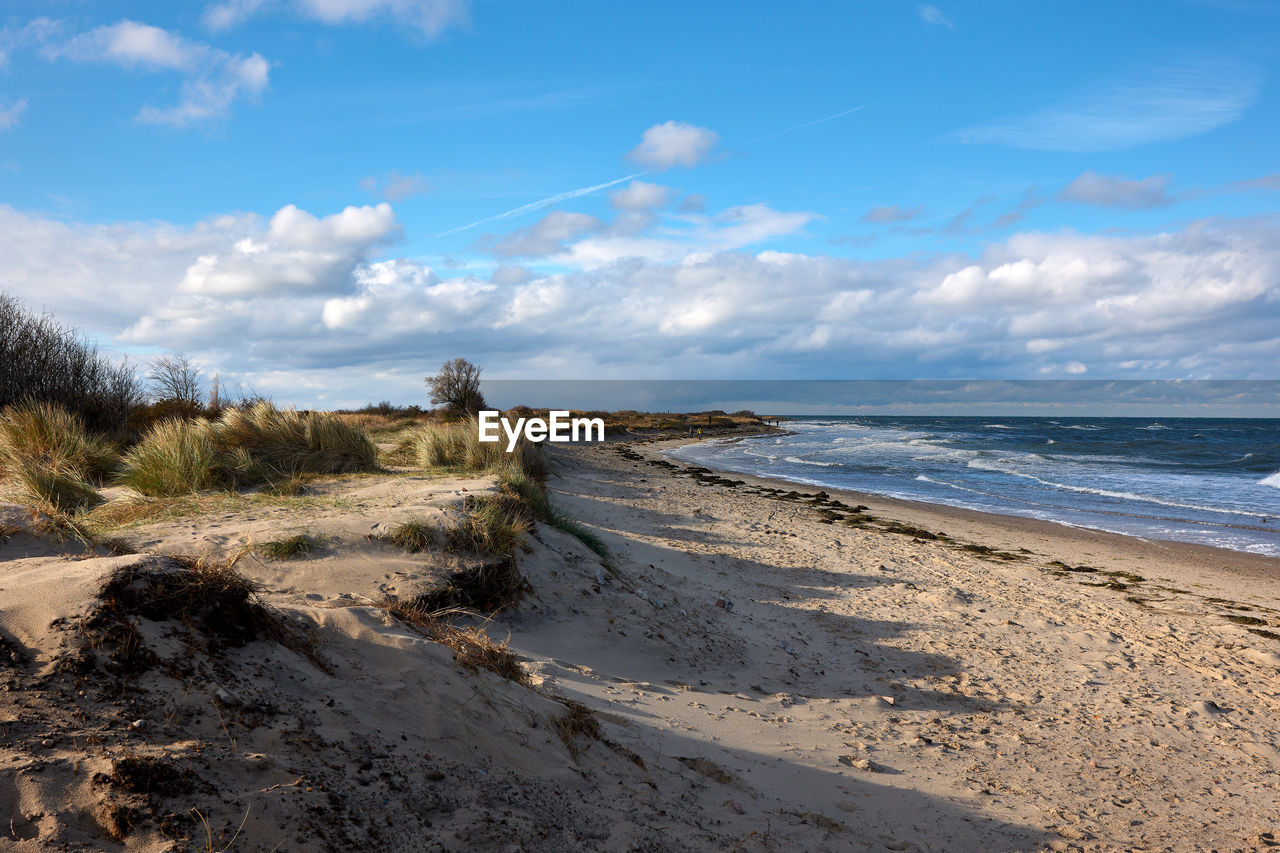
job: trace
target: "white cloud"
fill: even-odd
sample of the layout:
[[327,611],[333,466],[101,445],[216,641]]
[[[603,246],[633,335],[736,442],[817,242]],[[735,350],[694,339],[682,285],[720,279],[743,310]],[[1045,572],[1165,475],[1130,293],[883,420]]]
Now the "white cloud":
[[1255,101],[1259,92],[1259,75],[1256,69],[1229,62],[1203,62],[1180,67],[1160,69],[1135,81],[1104,86],[1074,96],[1024,116],[973,126],[952,135],[960,141],[973,144],[993,144],[1049,151],[1086,152],[1123,149],[1202,134],[1239,118]]
[[265,235],[242,238],[223,251],[200,256],[188,268],[178,288],[179,292],[211,296],[234,296],[247,297],[288,293],[324,293],[337,292],[348,286],[358,265],[368,257],[372,249],[389,241],[400,232],[391,205],[384,203],[371,207],[348,207],[338,214],[319,218],[292,205],[285,206],[272,217]]
[[709,129],[692,125],[684,122],[668,121],[651,127],[643,133],[641,141],[627,156],[634,161],[654,169],[666,169],[676,166],[691,167],[705,159],[718,140],[718,135]]
[[640,211],[663,207],[669,202],[672,192],[669,187],[634,179],[626,188],[610,193],[610,202],[615,209],[623,211]]
[[207,5],[203,18],[205,25],[215,31],[227,30],[245,21],[269,6],[284,5],[305,18],[332,26],[363,23],[381,18],[386,18],[410,27],[429,37],[433,37],[452,25],[465,23],[468,18],[468,3],[464,0],[293,0],[283,3],[272,0],[223,0]]
[[0,131],[7,130],[17,125],[27,108],[28,102],[24,97],[7,106],[0,105]]
[[[653,221],[641,211],[623,211],[609,229],[595,229],[595,233],[564,246],[551,260],[586,269],[595,269],[628,259],[645,259],[653,261],[671,261],[683,258],[735,250],[798,232],[815,217],[812,213],[777,211],[764,203],[730,208],[714,216],[684,216],[681,228],[667,228],[660,233],[645,235],[639,234]],[[637,226],[630,219],[638,214],[642,217]]]
[[502,257],[544,257],[560,250],[565,242],[600,228],[603,224],[598,218],[584,214],[562,211],[553,211],[529,227],[517,230],[494,242],[492,246],[493,253]]
[[951,29],[955,28],[952,22],[937,6],[926,4],[918,7],[918,13],[922,21],[931,25],[945,27]]
[[96,28],[59,43],[47,43],[43,52],[47,58],[110,64],[132,70],[177,72],[184,76],[181,101],[169,107],[144,106],[138,116],[141,121],[180,127],[225,116],[234,101],[241,97],[257,97],[268,86],[270,65],[260,54],[237,55],[183,38],[160,28],[124,19],[116,24]]
[[318,216],[289,205],[267,220],[253,215],[217,216],[190,227],[140,223],[70,224],[0,206],[0,288],[120,346],[182,349],[229,376],[288,401],[334,405],[380,399],[419,399],[421,377],[445,355],[461,354],[504,376],[804,376],[845,364],[850,378],[1095,376],[1123,378],[1269,377],[1280,353],[1280,219],[1209,221],[1167,233],[1120,237],[1059,233],[1023,233],[989,245],[977,256],[908,257],[866,261],[745,248],[746,242],[798,229],[811,217],[754,205],[625,238],[601,229],[563,244],[556,274],[506,266],[489,276],[447,275],[411,259],[378,257],[397,229],[388,205]]
[[1169,206],[1175,202],[1167,193],[1169,177],[1164,175],[1152,176],[1139,180],[1131,180],[1116,176],[1101,175],[1087,170],[1065,187],[1058,195],[1059,200],[1104,207],[1114,207],[1136,209]]
[[207,57],[211,48],[189,41],[160,28],[129,20],[123,20],[110,26],[103,26],[76,36],[61,45],[50,45],[45,52],[50,58],[67,58],[80,61],[107,62],[125,67],[190,71]]
[[223,0],[223,2],[213,3],[206,7],[202,20],[206,27],[215,32],[221,32],[232,28],[249,19],[272,0]]

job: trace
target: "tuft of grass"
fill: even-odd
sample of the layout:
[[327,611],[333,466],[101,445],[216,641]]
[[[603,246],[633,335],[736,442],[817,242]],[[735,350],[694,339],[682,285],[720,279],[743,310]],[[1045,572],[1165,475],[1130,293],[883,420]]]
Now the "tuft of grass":
[[170,496],[216,488],[228,489],[247,484],[267,482],[277,494],[295,494],[300,491],[302,474],[335,474],[377,470],[377,449],[364,433],[331,413],[300,413],[292,409],[277,409],[266,401],[247,409],[227,409],[218,421],[170,420],[154,425],[141,442],[126,455],[120,480],[145,495]]
[[102,502],[102,497],[76,468],[49,466],[42,460],[30,456],[16,455],[10,457],[7,463],[6,477],[15,495],[20,501],[52,516],[69,515],[92,507]]
[[546,469],[540,446],[521,436],[511,452],[507,453],[505,437],[496,442],[480,442],[478,421],[472,418],[462,422],[442,424],[428,424],[410,433],[402,445],[420,467],[446,468],[468,472],[496,472],[514,464],[536,478],[546,478]]
[[266,559],[274,561],[280,561],[298,559],[309,556],[316,548],[319,543],[304,534],[299,534],[286,539],[270,541],[259,546],[259,550]]
[[521,438],[509,454],[505,442],[479,442],[478,422],[470,418],[466,422],[447,424],[429,424],[413,431],[395,452],[413,457],[420,466],[497,474],[500,490],[498,495],[467,498],[462,522],[446,530],[446,544],[457,550],[501,556],[513,555],[535,522],[541,521],[574,536],[601,559],[606,569],[617,574],[608,549],[596,533],[552,504],[545,485],[548,471],[540,446]]
[[79,417],[55,405],[41,402],[25,402],[8,407],[0,413],[0,476],[16,499],[49,515],[71,514],[97,505],[103,500],[93,486],[117,466],[117,451],[111,443],[88,433]]
[[426,522],[419,520],[410,520],[391,529],[385,537],[386,541],[408,552],[415,553],[423,550],[434,543],[434,528]]
[[308,490],[306,483],[308,479],[307,475],[296,474],[283,479],[268,483],[261,493],[277,497],[294,497],[307,494]]
[[413,606],[423,612],[433,614],[461,610],[471,610],[490,613],[498,611],[520,599],[530,588],[528,582],[519,571],[513,557],[508,556],[452,572],[443,585],[426,591],[413,600]]
[[[564,715],[553,718],[550,722],[552,728],[560,738],[575,760],[594,742],[606,739],[597,719],[587,706],[575,700],[558,699],[567,709]],[[585,746],[580,743],[581,739],[586,741]]]
[[305,473],[333,474],[375,470],[377,466],[377,449],[362,430],[345,422],[334,414],[314,412],[301,413],[293,409],[279,409],[265,400],[247,409],[228,409],[213,427],[218,442],[222,447],[240,449],[266,468],[290,474]]
[[153,496],[175,496],[204,490],[232,488],[252,467],[247,457],[233,458],[220,450],[211,424],[207,421],[171,419],[155,424],[140,442],[125,455],[118,479],[142,494]]
[[90,434],[79,417],[56,405],[42,402],[26,402],[7,407],[0,414],[0,475],[9,474],[9,464],[22,460],[24,464],[34,463],[61,470],[73,470],[83,479],[101,480],[110,474],[119,462],[117,448],[105,439]]
[[510,462],[499,471],[499,481],[503,490],[519,498],[536,519],[575,537],[600,558],[605,568],[615,575],[617,570],[608,547],[598,535],[584,524],[556,507],[551,502],[544,483],[514,462]]
[[383,607],[395,617],[417,629],[430,639],[454,649],[456,662],[472,671],[485,670],[521,684],[528,684],[528,675],[509,648],[509,637],[500,643],[495,642],[480,625],[460,627],[449,620],[447,614],[431,607],[419,599],[407,602],[384,602]]
[[504,493],[495,495],[469,496],[463,501],[463,516],[460,522],[447,528],[445,534],[447,544],[454,549],[484,555],[512,557],[523,541],[523,537],[532,527],[533,518],[527,506],[516,496]]

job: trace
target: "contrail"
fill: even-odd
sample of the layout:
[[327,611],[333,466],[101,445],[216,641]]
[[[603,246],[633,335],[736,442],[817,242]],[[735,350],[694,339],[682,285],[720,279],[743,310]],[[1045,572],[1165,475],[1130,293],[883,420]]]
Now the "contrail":
[[608,182],[564,192],[466,225],[435,234],[437,238],[467,230],[485,223],[520,215],[547,207],[562,201],[589,194],[647,174],[650,170],[646,170]]
[[[607,182],[569,191],[527,204],[500,214],[482,219],[466,225],[441,232],[434,236],[438,238],[465,231],[483,224],[516,216],[548,207],[562,201],[579,197],[643,176],[653,170],[646,170]],[[826,117],[817,119],[752,140],[748,144],[752,144],[768,140],[795,131],[839,118],[856,112],[870,105],[869,103],[857,106]]]
[[829,116],[804,123],[755,139],[751,140],[749,144],[752,144],[767,140],[798,130],[809,127],[845,116],[866,108],[870,103],[857,106]]

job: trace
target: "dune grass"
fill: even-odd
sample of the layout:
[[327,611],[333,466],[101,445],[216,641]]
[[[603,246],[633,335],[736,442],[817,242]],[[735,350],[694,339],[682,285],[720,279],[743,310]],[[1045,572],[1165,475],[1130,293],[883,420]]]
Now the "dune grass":
[[377,466],[377,449],[362,429],[348,424],[332,413],[311,412],[301,413],[293,409],[278,409],[268,402],[261,402],[248,409],[228,409],[213,426],[217,440],[222,447],[240,449],[269,469],[291,475],[302,473],[336,474],[375,470]]
[[305,534],[299,534],[285,539],[269,541],[259,545],[258,549],[265,559],[273,561],[281,561],[299,559],[310,556],[316,549],[319,543],[312,538]]
[[483,555],[511,556],[522,543],[524,535],[532,528],[533,518],[529,510],[517,496],[501,493],[496,495],[468,496],[463,503],[462,521],[445,529],[446,541],[451,548]]
[[506,449],[506,438],[496,442],[480,442],[477,420],[471,418],[466,421],[442,424],[428,424],[410,432],[401,446],[420,467],[442,468],[475,473],[494,472],[514,464],[534,476],[546,477],[545,464],[539,446],[521,436],[510,454]]
[[40,402],[26,402],[7,407],[0,415],[0,477],[17,499],[49,514],[73,513],[93,506],[103,501],[94,485],[112,472],[118,463],[118,452],[113,444],[88,432],[79,417],[56,405]]
[[433,544],[435,538],[433,527],[427,522],[420,520],[410,520],[398,525],[390,530],[384,538],[391,544],[404,550],[413,553],[420,552]]
[[552,504],[545,485],[548,469],[540,446],[521,437],[510,454],[506,450],[506,442],[480,442],[477,421],[470,420],[449,424],[427,424],[413,431],[398,449],[422,467],[450,469],[454,471],[497,474],[501,495],[472,502],[462,525],[448,532],[450,544],[460,549],[477,548],[483,553],[513,553],[494,549],[508,547],[513,536],[518,546],[520,538],[536,520],[554,527],[575,537],[600,558],[610,573],[616,573],[608,548],[596,533]]
[[88,432],[79,417],[58,406],[49,403],[27,402],[8,407],[0,415],[0,462],[15,455],[31,456],[53,466],[76,469],[85,478],[102,479],[109,475],[118,464],[119,455],[116,447],[106,440]]
[[600,558],[605,567],[612,573],[617,573],[608,547],[598,535],[584,524],[557,507],[551,502],[544,480],[535,477],[517,463],[513,462],[499,470],[499,482],[502,489],[516,495],[528,508],[535,519],[575,537]]
[[377,449],[363,432],[328,413],[300,413],[292,409],[280,409],[263,401],[246,410],[227,409],[218,421],[168,420],[155,425],[125,457],[119,480],[145,495],[171,496],[211,489],[227,489],[266,482],[274,488],[297,492],[298,477],[307,474],[335,474],[377,470]]
[[419,599],[407,601],[386,601],[382,606],[392,615],[417,629],[433,641],[447,646],[455,651],[455,659],[458,664],[473,671],[482,669],[521,684],[530,683],[528,674],[508,647],[509,638],[499,643],[494,641],[480,625],[461,627],[452,622],[449,613],[433,609]]
[[96,489],[74,469],[47,467],[29,457],[20,457],[16,465],[6,474],[12,489],[23,503],[51,515],[61,515],[75,513],[100,504],[103,499]]
[[211,423],[203,420],[173,420],[161,421],[153,426],[141,442],[125,454],[119,480],[144,495],[159,496],[172,496],[212,489],[234,488],[241,472],[235,463],[248,468],[248,460],[242,456],[234,458],[220,448]]

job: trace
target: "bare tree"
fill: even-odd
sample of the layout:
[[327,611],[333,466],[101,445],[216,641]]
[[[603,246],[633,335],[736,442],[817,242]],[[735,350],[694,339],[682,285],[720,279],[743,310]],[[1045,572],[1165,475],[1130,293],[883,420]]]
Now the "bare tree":
[[197,409],[201,406],[202,386],[199,369],[193,365],[185,355],[178,354],[173,356],[162,356],[153,361],[148,376],[153,385],[153,392],[158,401],[176,401]]
[[451,361],[445,362],[437,375],[426,377],[425,382],[431,394],[431,403],[438,405],[444,405],[455,412],[473,414],[487,407],[480,390],[480,380],[481,368],[462,358],[456,358]]
[[117,364],[102,354],[74,328],[60,324],[50,315],[31,312],[16,298],[0,292],[0,408],[26,399],[56,403],[78,414],[91,429],[106,431],[119,431],[125,428],[132,407],[140,403],[143,397],[141,384],[127,361]]

